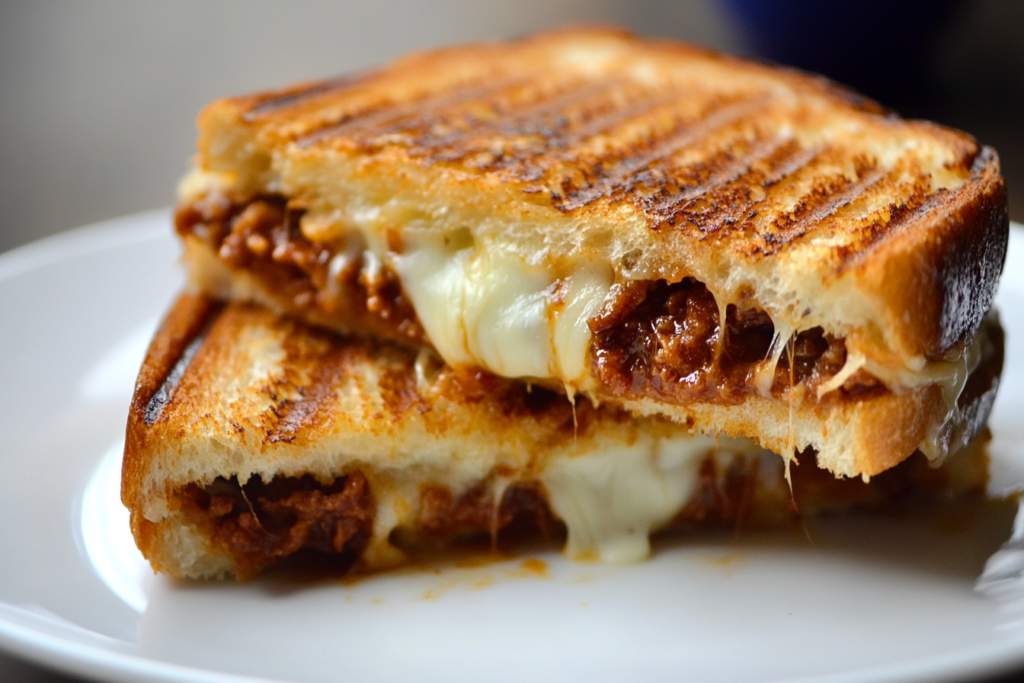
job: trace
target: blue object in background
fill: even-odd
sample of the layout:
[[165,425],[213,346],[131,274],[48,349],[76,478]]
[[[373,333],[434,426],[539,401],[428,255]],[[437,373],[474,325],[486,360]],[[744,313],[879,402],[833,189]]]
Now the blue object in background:
[[913,114],[930,103],[932,82],[931,64],[938,34],[955,15],[955,10],[962,4],[960,0],[719,0],[736,22],[754,55],[760,58],[823,74],[854,87],[870,97]]

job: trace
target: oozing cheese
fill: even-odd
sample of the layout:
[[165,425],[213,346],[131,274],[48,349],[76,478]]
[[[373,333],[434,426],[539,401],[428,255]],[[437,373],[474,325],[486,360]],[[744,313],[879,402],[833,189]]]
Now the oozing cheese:
[[715,439],[701,436],[661,439],[643,435],[631,444],[614,444],[583,456],[554,458],[541,474],[541,480],[547,490],[553,512],[567,524],[568,538],[565,553],[574,558],[595,557],[606,563],[629,563],[645,559],[650,553],[649,533],[671,520],[693,493],[700,461],[715,448]]
[[[574,559],[596,559],[606,563],[622,564],[643,561],[650,553],[649,535],[668,524],[697,493],[699,465],[707,458],[713,458],[718,472],[726,472],[737,456],[760,458],[765,452],[747,440],[723,438],[716,443],[715,439],[682,431],[636,430],[606,432],[601,438],[559,446],[538,459],[535,472],[527,476],[527,480],[535,476],[543,486],[552,512],[565,523],[568,534],[565,554]],[[417,514],[416,501],[424,481],[448,487],[456,497],[487,475],[489,464],[479,463],[482,467],[473,477],[446,462],[420,462],[417,467],[396,469],[371,475],[378,508],[368,562],[375,563],[398,552],[389,542],[396,528],[415,525]],[[490,478],[490,494],[497,520],[497,505],[507,487],[522,476]],[[765,475],[766,482],[778,475]]]
[[611,287],[613,275],[607,265],[595,265],[581,267],[564,281],[562,296],[563,301],[553,306],[553,321],[552,342],[555,364],[553,375],[570,385],[584,386],[587,373],[587,355],[592,334],[587,321],[599,311]]
[[607,267],[582,267],[560,281],[541,268],[533,268],[496,250],[478,249],[457,239],[433,237],[407,241],[403,254],[389,257],[433,345],[448,365],[477,365],[507,377],[555,378],[578,388],[586,374],[586,356],[591,334],[586,321],[598,311],[611,287],[611,273]]
[[429,240],[392,259],[392,265],[402,280],[404,290],[411,300],[428,336],[439,353],[450,365],[473,364],[489,368],[497,374],[514,377],[546,377],[553,362],[547,317],[549,278],[544,272],[530,272],[498,253],[474,250],[470,247],[452,249],[439,240]]

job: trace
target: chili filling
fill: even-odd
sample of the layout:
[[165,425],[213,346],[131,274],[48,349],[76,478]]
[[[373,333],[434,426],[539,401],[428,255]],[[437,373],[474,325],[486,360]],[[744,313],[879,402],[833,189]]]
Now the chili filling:
[[[592,372],[614,396],[649,397],[680,404],[697,401],[730,404],[741,403],[747,395],[760,392],[759,372],[766,371],[775,331],[769,315],[757,309],[742,310],[731,304],[727,307],[724,337],[718,304],[704,284],[689,278],[671,285],[664,281],[638,281],[614,287],[603,309],[588,322],[594,336],[590,347]],[[784,395],[792,387],[801,388],[804,393],[840,372],[846,361],[845,343],[818,327],[800,332],[785,347],[770,379],[769,392],[774,396]],[[872,375],[860,370],[845,382],[840,391],[853,394],[885,389]]]
[[232,556],[240,578],[251,578],[265,568],[297,556],[347,569],[360,555],[371,538],[376,508],[367,480],[361,472],[356,471],[324,485],[310,475],[299,477],[276,477],[267,484],[255,476],[242,486],[236,478],[218,478],[204,488],[190,483],[180,495],[183,512],[196,523],[209,529],[212,542]]
[[476,536],[486,534],[493,538],[500,530],[515,534],[539,530],[547,537],[560,525],[552,514],[542,487],[536,482],[517,482],[511,484],[502,492],[500,504],[495,508],[491,486],[478,485],[456,498],[447,487],[431,485],[422,488],[420,498],[420,508],[417,520],[418,530],[426,536],[445,539]]
[[345,243],[317,244],[305,237],[299,226],[304,210],[278,195],[261,195],[248,200],[233,200],[221,195],[210,195],[199,200],[179,205],[175,214],[175,230],[182,236],[192,235],[208,244],[227,267],[250,273],[285,306],[319,315],[328,320],[350,320],[354,325],[368,319],[375,331],[386,333],[389,337],[427,343],[426,336],[396,274],[380,263],[368,263],[363,249]]

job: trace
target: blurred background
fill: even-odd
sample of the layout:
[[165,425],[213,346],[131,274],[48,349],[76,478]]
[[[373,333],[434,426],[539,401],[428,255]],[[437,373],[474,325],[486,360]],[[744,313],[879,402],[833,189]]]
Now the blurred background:
[[178,0],[172,3],[95,0],[91,2],[1,1],[0,14],[0,252],[41,237],[90,222],[173,203],[175,182],[186,168],[194,143],[194,116],[212,98],[328,76],[386,61],[405,52],[458,41],[506,38],[537,29],[581,21],[620,24],[642,34],[672,37],[724,50],[798,65],[837,77],[907,115],[930,118],[968,131],[999,150],[1010,188],[1012,218],[1024,221],[1024,126],[1020,126],[1024,90],[1024,3],[1013,0],[819,2],[815,0],[440,0],[381,0],[377,2],[294,0],[288,4],[237,0]]

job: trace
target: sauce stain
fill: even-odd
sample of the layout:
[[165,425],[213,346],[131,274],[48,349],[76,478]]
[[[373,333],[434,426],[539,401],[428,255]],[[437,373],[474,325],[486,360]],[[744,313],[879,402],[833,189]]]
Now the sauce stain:
[[518,571],[508,572],[507,575],[510,578],[550,578],[547,563],[542,560],[535,558],[529,558],[520,563],[520,568]]
[[748,558],[744,553],[736,552],[728,552],[728,553],[709,555],[699,555],[697,560],[706,565],[720,570],[725,578],[731,577],[734,572],[744,567],[747,563]]
[[462,563],[456,562],[455,567],[433,568],[430,572],[445,578],[440,583],[427,589],[419,598],[431,602],[450,590],[461,588],[465,590],[481,590],[497,585],[501,582],[528,579],[549,579],[548,563],[543,560],[531,557],[520,562],[514,568],[502,570],[498,573],[481,571],[483,566],[492,565],[504,558],[472,560]]

